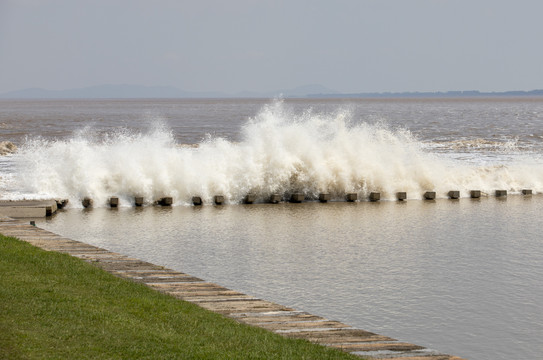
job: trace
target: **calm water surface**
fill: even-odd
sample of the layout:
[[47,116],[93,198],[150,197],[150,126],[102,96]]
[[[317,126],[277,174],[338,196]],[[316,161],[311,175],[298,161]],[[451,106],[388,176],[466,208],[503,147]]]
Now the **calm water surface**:
[[537,359],[543,351],[543,247],[541,241],[540,218],[543,208],[543,197],[510,196],[507,200],[488,198],[480,199],[367,203],[314,203],[267,205],[244,205],[164,208],[69,210],[37,225],[57,233],[185,272],[249,294],[341,321],[368,330],[471,359]]

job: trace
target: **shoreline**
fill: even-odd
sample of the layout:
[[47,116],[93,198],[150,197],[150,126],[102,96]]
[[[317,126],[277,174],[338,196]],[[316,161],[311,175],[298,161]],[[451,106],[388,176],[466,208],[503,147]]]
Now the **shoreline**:
[[6,236],[13,236],[45,250],[65,253],[88,262],[118,277],[144,284],[153,289],[173,296],[181,300],[187,301],[240,322],[265,329],[290,338],[305,339],[315,343],[341,349],[350,353],[368,358],[393,359],[399,356],[406,360],[410,359],[414,360],[422,357],[426,360],[462,360],[458,357],[448,355],[416,345],[404,342],[356,328],[340,322],[327,319],[271,302],[253,297],[189,275],[81,242],[72,240],[31,225],[27,221],[14,219],[7,217],[0,217],[0,233]]

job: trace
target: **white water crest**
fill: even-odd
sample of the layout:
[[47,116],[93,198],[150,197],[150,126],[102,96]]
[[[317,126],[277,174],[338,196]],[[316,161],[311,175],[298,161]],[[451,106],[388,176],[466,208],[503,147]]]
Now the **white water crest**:
[[211,203],[213,195],[224,195],[228,203],[240,203],[247,193],[255,193],[259,201],[264,201],[273,193],[288,195],[295,192],[303,192],[307,199],[317,199],[320,192],[330,193],[333,199],[343,200],[345,193],[357,192],[362,200],[372,191],[381,192],[382,199],[394,199],[397,191],[406,191],[409,198],[420,199],[425,191],[436,191],[438,197],[446,197],[449,190],[460,190],[462,196],[469,196],[469,190],[479,190],[489,193],[501,188],[515,193],[526,187],[537,192],[543,191],[543,166],[540,155],[529,154],[518,157],[514,163],[465,162],[442,154],[430,152],[427,145],[415,138],[408,130],[391,128],[384,124],[355,123],[349,111],[340,109],[332,113],[313,113],[310,108],[301,114],[292,113],[280,100],[266,106],[241,128],[241,141],[235,142],[209,136],[197,146],[181,146],[175,142],[173,134],[165,126],[155,125],[146,133],[137,133],[122,129],[105,136],[99,136],[90,129],[83,130],[67,140],[28,139],[12,157],[14,173],[2,179],[3,197],[16,198],[67,198],[73,206],[79,206],[82,197],[92,197],[95,206],[105,206],[109,197],[118,195],[122,206],[132,206],[134,196],[143,196],[148,204],[164,196],[172,196],[176,205],[189,205],[193,196],[201,196],[204,202]]

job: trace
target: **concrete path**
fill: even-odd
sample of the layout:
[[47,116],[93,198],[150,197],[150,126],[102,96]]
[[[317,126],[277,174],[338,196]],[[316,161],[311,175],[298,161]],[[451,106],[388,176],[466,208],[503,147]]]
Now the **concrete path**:
[[15,201],[7,200],[0,200],[0,215],[17,218],[36,218],[50,216],[57,211],[57,200],[19,200]]
[[463,360],[458,357],[447,355],[440,352],[355,328],[337,321],[330,320],[247,295],[189,275],[87,244],[69,239],[31,225],[26,221],[0,216],[0,233],[7,236],[13,236],[45,250],[66,253],[91,263],[119,277],[143,283],[152,288],[180,299],[194,303],[204,308],[232,318],[240,322],[269,330],[287,337],[304,339],[327,346],[338,348],[351,353],[374,359],[391,360]]

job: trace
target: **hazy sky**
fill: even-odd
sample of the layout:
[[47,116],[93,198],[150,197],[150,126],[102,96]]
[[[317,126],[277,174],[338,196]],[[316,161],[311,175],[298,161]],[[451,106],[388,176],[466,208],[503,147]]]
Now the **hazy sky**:
[[188,91],[220,91],[233,93],[244,90],[259,91],[283,89],[309,84],[319,84],[343,92],[478,90],[485,91],[543,89],[543,0],[290,0],[197,0],[191,1],[177,0],[0,0],[0,93],[31,87],[62,89],[107,84],[171,85]]

